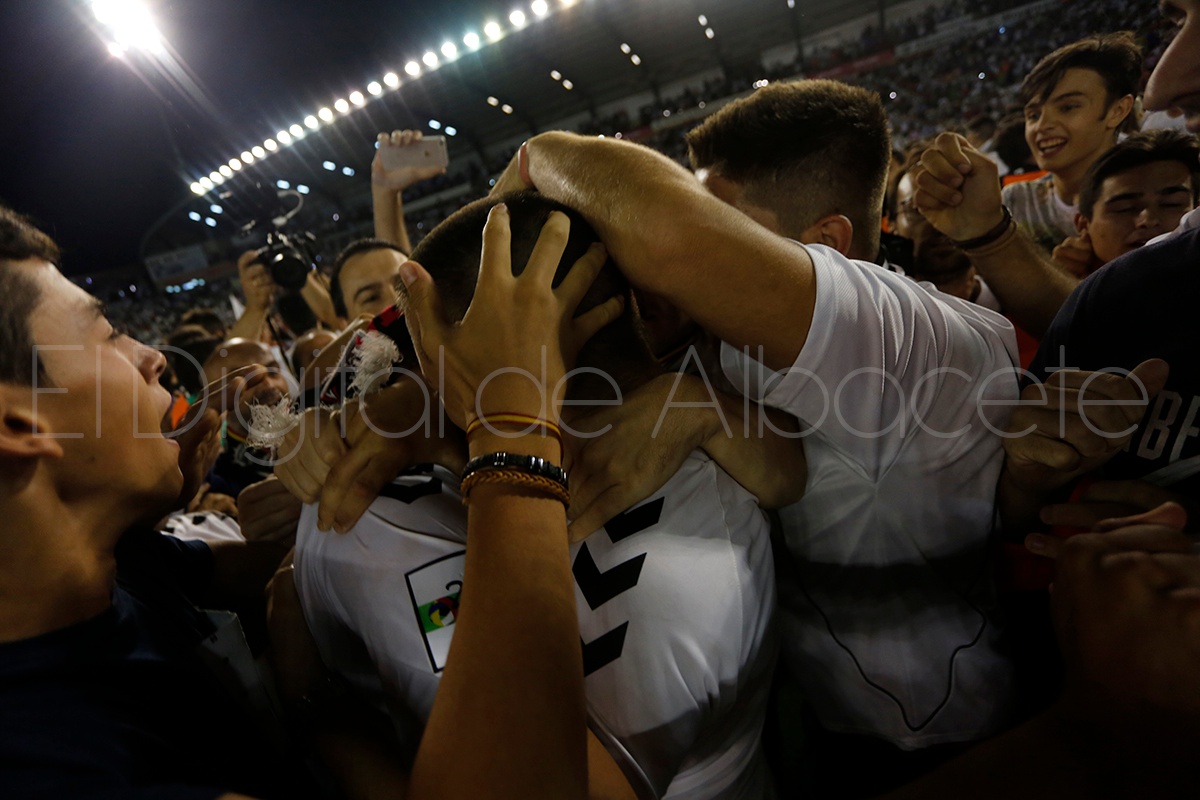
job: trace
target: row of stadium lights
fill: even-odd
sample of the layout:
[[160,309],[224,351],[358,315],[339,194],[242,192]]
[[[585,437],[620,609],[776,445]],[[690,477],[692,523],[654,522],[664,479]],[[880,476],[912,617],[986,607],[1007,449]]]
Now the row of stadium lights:
[[[309,130],[314,131],[335,120],[335,112],[348,115],[354,107],[364,107],[369,100],[362,92],[356,90],[334,102],[333,109],[324,106],[314,115],[308,115],[304,120],[304,126],[294,124],[230,160],[206,176],[197,179],[189,186],[194,193],[202,195],[230,179],[245,166],[252,164],[306,136]],[[486,43],[498,43],[506,34],[499,23],[493,20],[483,26],[483,38],[476,32],[469,32],[461,39],[468,50],[477,50]],[[438,54],[431,50],[422,55],[420,63],[414,60],[405,64],[404,71],[412,79],[420,77],[425,69],[434,70],[442,63]],[[367,86],[367,92],[374,97],[381,97],[386,90],[397,90],[402,84],[401,78],[394,72],[388,72],[381,81],[372,81]],[[547,17],[551,10],[549,0],[533,0],[529,8],[535,20]],[[529,25],[529,18],[522,9],[510,12],[509,21],[516,31]],[[440,48],[441,56],[447,61],[454,61],[460,52],[455,42],[447,41]],[[496,97],[487,97],[487,103],[510,115],[514,110],[510,104],[500,102]],[[439,124],[429,126],[453,137],[458,131],[452,126],[443,126]],[[563,9],[576,5],[580,0],[558,0]],[[573,89],[573,83],[560,77],[556,79],[568,90]],[[96,0],[95,5],[102,5],[105,0]]]

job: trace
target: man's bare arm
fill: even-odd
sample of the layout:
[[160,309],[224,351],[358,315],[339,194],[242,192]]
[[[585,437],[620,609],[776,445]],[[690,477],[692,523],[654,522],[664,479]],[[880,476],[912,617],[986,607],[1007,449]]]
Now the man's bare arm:
[[527,185],[580,211],[596,229],[613,257],[634,285],[662,295],[695,320],[700,326],[737,348],[762,346],[766,365],[775,371],[792,366],[805,341],[812,321],[816,287],[813,266],[807,252],[764,228],[708,193],[690,173],[660,153],[631,143],[552,131],[532,138],[525,147]]

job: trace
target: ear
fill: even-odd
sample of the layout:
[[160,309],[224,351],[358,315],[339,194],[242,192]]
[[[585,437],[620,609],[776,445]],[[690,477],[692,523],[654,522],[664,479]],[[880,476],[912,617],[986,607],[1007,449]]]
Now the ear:
[[1134,97],[1131,95],[1127,95],[1114,102],[1107,112],[1105,120],[1107,126],[1110,130],[1118,128],[1126,118],[1132,111],[1134,103]]
[[846,216],[838,214],[831,214],[820,219],[801,234],[800,242],[807,244],[821,244],[831,247],[843,255],[849,256],[853,240],[853,224]]
[[52,437],[45,419],[34,414],[28,396],[29,392],[9,385],[0,385],[0,459],[61,458],[64,452],[57,439]]
[[1081,235],[1087,232],[1089,224],[1088,220],[1082,213],[1077,212],[1074,220],[1077,233],[1081,234]]

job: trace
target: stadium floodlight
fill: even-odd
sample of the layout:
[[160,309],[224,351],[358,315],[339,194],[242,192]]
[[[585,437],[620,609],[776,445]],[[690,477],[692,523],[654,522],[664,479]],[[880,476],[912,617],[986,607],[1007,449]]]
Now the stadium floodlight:
[[324,161],[322,164],[323,168],[329,171],[336,171],[336,165],[331,161]]
[[214,185],[218,186],[222,184],[225,179],[223,175],[219,171],[215,171],[209,174],[209,178]]
[[428,68],[436,68],[439,62],[436,54],[431,51],[427,51],[422,57],[422,61]]
[[348,102],[342,98],[340,98],[335,101],[334,106],[335,110],[344,114],[349,112],[350,106]]
[[285,190],[290,189],[290,182],[281,179],[276,181],[277,188]]
[[509,17],[510,22],[518,29],[523,27],[527,24],[527,19],[523,11],[518,9],[512,12]]
[[293,139],[289,132],[285,130],[277,131],[276,137],[280,143],[286,146],[292,143]]
[[383,87],[378,81],[373,81],[368,84],[367,89],[370,94],[377,97],[383,93]]
[[131,48],[160,54],[164,52],[163,40],[146,5],[138,0],[92,0],[91,6],[97,21],[107,28],[112,40],[108,50],[118,56]]
[[365,105],[366,101],[362,92],[355,90],[349,95],[349,99],[352,104],[359,106]]
[[406,73],[413,77],[418,77],[421,73],[421,66],[415,61],[408,61],[404,68]]
[[500,39],[502,35],[502,30],[500,25],[494,21],[488,21],[484,27],[484,34],[490,39],[494,41]]
[[510,115],[512,114],[514,110],[512,106],[508,104],[504,104],[500,107],[503,113]]
[[499,100],[493,96],[489,96],[487,99],[487,103],[491,106],[495,107],[499,105]]
[[342,173],[347,176],[352,177],[355,175],[355,170],[351,167],[347,166],[342,168]]
[[436,130],[440,130],[442,127],[442,123],[436,119],[432,119],[428,121],[428,125],[431,129]]
[[573,6],[578,0],[561,0],[561,3],[564,8],[568,8]]
[[290,126],[289,131],[294,139],[298,139],[303,138],[306,134],[305,130],[298,124],[294,124]]
[[621,43],[620,48],[623,54],[629,55],[632,51],[631,46],[627,43]]
[[254,162],[254,158],[253,154],[249,151],[244,151],[240,154],[240,158],[243,163],[248,165]]
[[549,73],[551,78],[556,81],[560,81],[562,77],[561,73],[557,70],[553,70]]
[[263,146],[267,151],[274,152],[278,149],[278,144],[273,138],[269,138],[264,141]]
[[393,72],[388,72],[384,77],[383,81],[386,86],[393,89],[398,88],[401,84],[399,76]]
[[477,49],[480,45],[481,42],[478,34],[474,32],[468,32],[463,38],[464,45],[471,49]]
[[458,51],[456,46],[454,43],[447,41],[441,46],[440,50],[444,57],[448,59],[452,59],[456,57]]
[[548,3],[544,0],[534,0],[531,4],[531,9],[535,15],[540,18],[545,17],[549,11]]
[[563,88],[567,90],[573,90],[573,82],[568,79],[563,79],[562,84]]
[[334,118],[333,112],[327,107],[323,107],[317,112],[320,119],[326,122],[331,122]]
[[307,115],[304,120],[304,124],[310,129],[315,130],[318,128],[320,123],[314,115]]
[[708,26],[708,21],[705,15],[701,14],[698,18],[698,22],[700,26]]
[[223,213],[223,209],[220,205],[216,204],[210,204],[210,211],[215,214],[219,214]]
[[228,164],[225,164],[220,166],[218,171],[224,178],[228,179],[233,177],[233,171]]
[[212,189],[214,184],[212,180],[208,177],[200,177],[198,183],[207,191]]
[[215,219],[211,217],[204,217],[204,223],[210,227],[216,227],[217,224]]
[[263,147],[259,145],[256,145],[250,149],[252,153],[256,158],[265,158],[266,152]]
[[193,221],[199,222],[202,218],[200,214],[196,211],[192,211],[188,213],[188,218]]
[[635,53],[630,55],[630,61],[634,66],[638,66],[642,63],[639,55]]
[[710,27],[705,29],[705,33],[706,37],[710,40],[714,39],[715,33],[713,29]]
[[204,187],[198,182],[194,182],[189,186],[192,192],[198,195],[203,195],[205,191]]
[[227,164],[232,170],[237,171],[242,168],[242,164],[240,160],[236,158],[232,158]]
[[444,129],[445,134],[454,137],[457,133],[457,129],[452,126],[446,126]]
[[125,47],[116,42],[109,42],[107,45],[108,52],[114,57],[119,58],[123,57],[127,51]]
[[307,195],[310,191],[308,185],[299,184],[295,187],[297,192],[303,195]]

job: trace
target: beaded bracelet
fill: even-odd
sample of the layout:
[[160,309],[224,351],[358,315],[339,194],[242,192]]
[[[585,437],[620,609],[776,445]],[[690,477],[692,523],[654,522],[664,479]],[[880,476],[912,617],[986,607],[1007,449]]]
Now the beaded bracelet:
[[462,480],[460,487],[463,505],[468,504],[471,491],[476,486],[482,484],[505,484],[536,491],[562,502],[564,506],[569,506],[570,498],[568,490],[560,483],[544,476],[531,474],[515,469],[501,469],[487,468],[473,472]]

